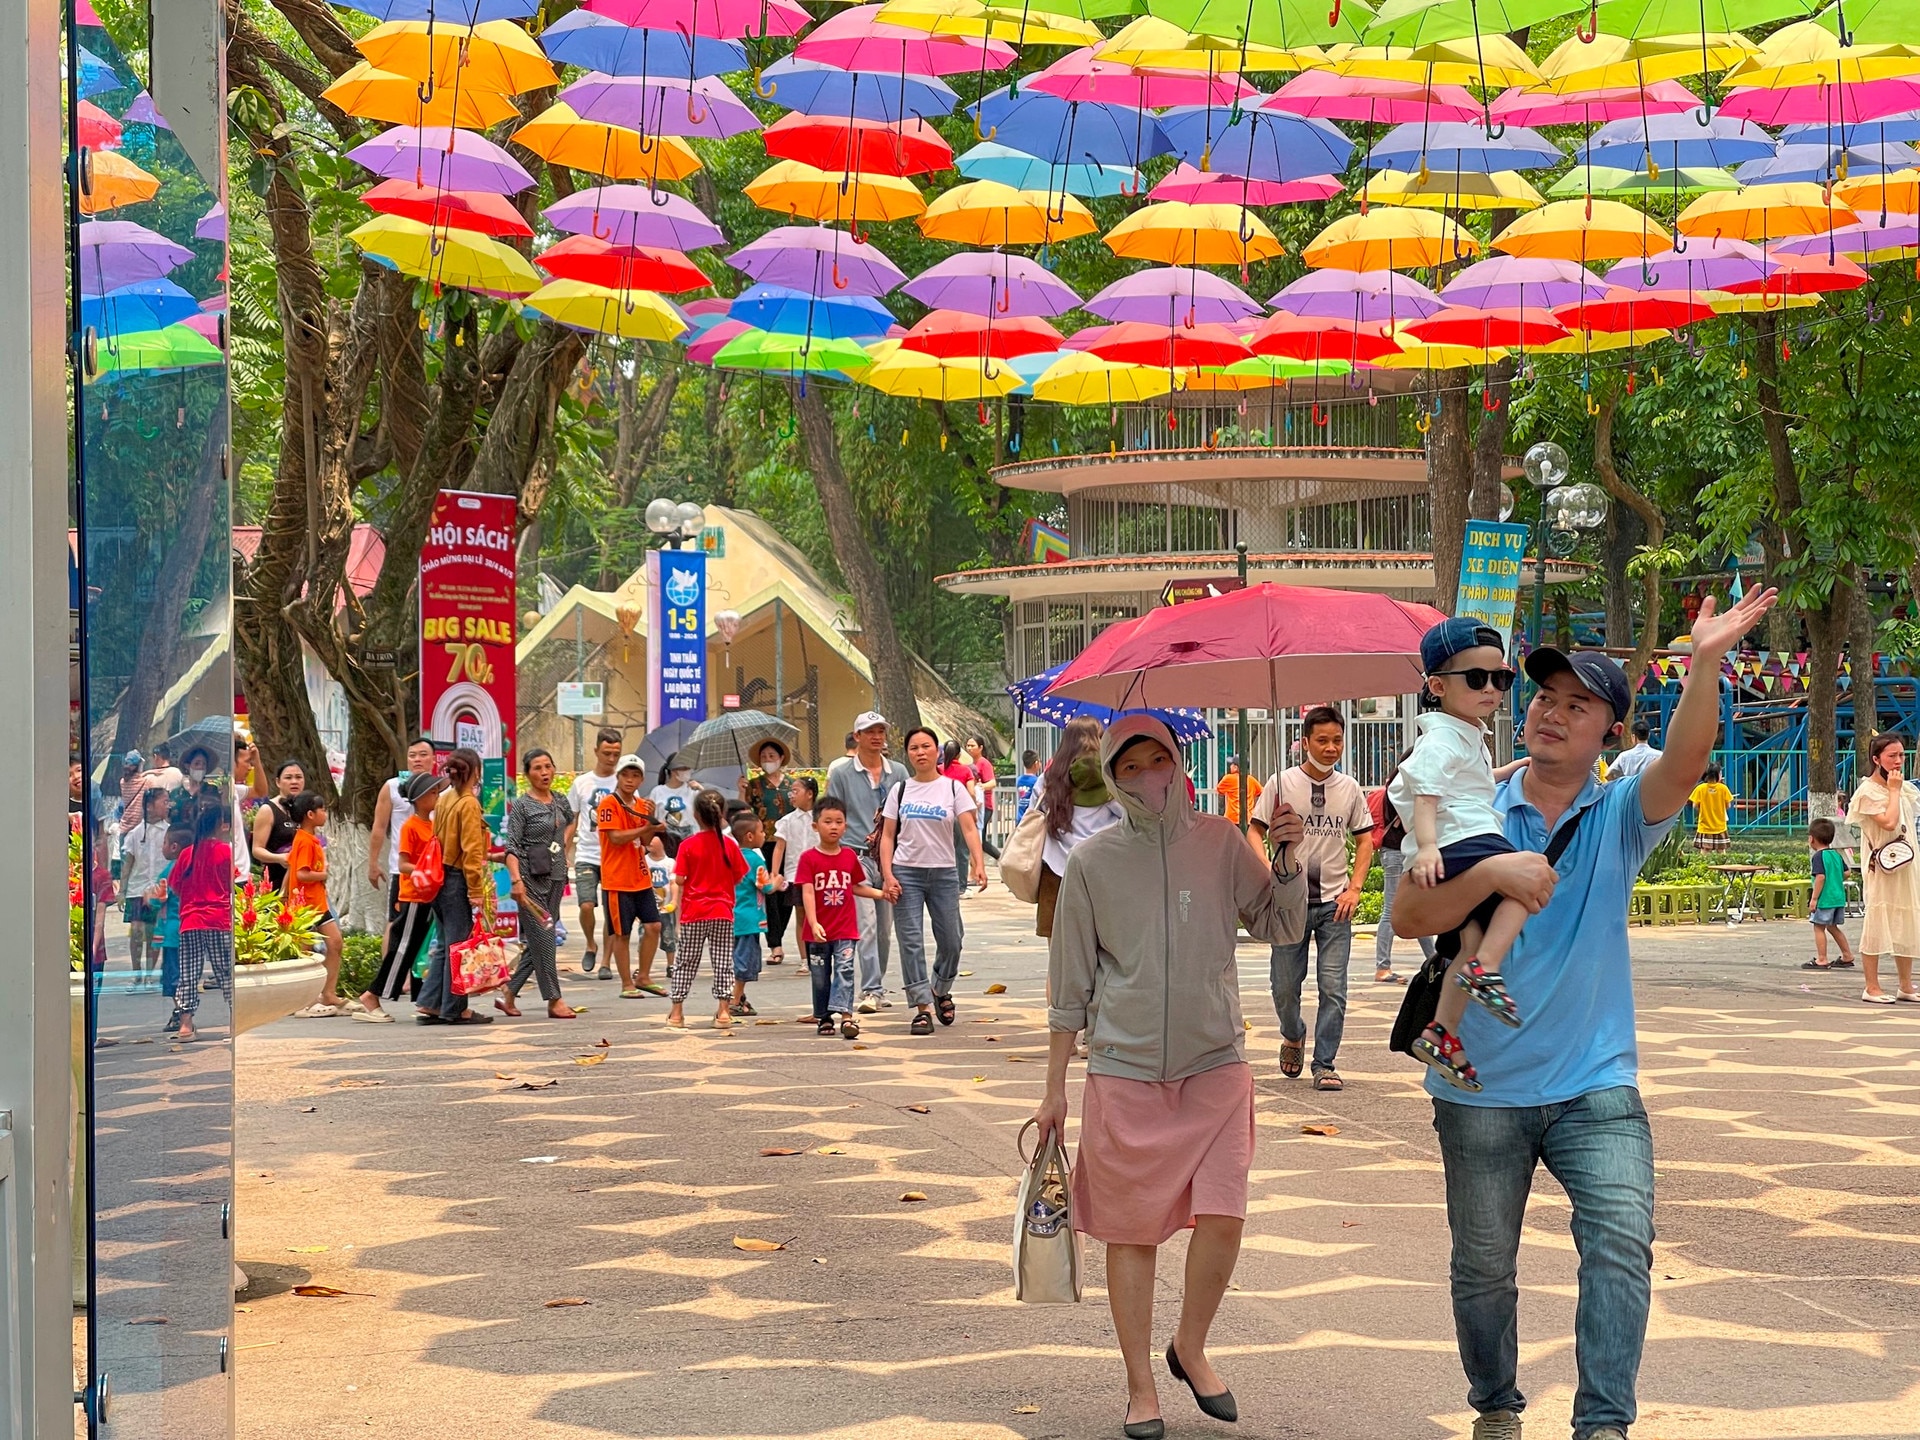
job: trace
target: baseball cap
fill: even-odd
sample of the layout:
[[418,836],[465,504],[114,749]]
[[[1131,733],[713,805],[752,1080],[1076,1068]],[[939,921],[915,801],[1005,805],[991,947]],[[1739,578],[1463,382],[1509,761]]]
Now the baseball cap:
[[1467,650],[1485,646],[1505,652],[1505,642],[1500,632],[1471,617],[1452,617],[1431,628],[1422,638],[1420,651],[1423,668],[1427,674],[1436,673],[1451,658]]
[[447,786],[448,782],[445,778],[430,772],[421,772],[410,777],[404,789],[404,797],[410,804],[414,804],[429,794]]
[[885,726],[889,724],[884,715],[874,709],[860,713],[854,720],[852,728],[856,733],[876,726]]
[[629,753],[620,757],[615,768],[617,773],[629,768],[640,770],[644,773],[646,769],[645,763],[637,754]]
[[1559,674],[1570,673],[1587,690],[1610,705],[1616,722],[1625,719],[1632,709],[1632,692],[1623,667],[1611,658],[1594,651],[1576,651],[1569,654],[1552,647],[1543,647],[1531,653],[1524,666],[1529,678],[1542,685]]

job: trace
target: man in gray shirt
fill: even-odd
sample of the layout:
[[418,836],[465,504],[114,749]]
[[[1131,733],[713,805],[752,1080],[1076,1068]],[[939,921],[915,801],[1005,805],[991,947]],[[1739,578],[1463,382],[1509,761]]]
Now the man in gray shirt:
[[[875,710],[861,713],[854,722],[855,752],[832,762],[828,770],[825,795],[844,804],[847,819],[846,844],[857,854],[870,877],[879,875],[878,857],[869,850],[868,840],[889,791],[907,779],[907,769],[886,757],[889,728],[886,718]],[[857,897],[856,907],[859,930],[859,975],[862,995],[857,1007],[860,1013],[873,1014],[885,1005],[884,982],[891,946],[891,904]]]

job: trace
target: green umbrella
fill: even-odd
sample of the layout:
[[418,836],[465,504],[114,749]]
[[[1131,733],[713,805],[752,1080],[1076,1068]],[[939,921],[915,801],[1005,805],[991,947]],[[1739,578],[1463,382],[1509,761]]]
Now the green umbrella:
[[1851,45],[1920,44],[1920,7],[1911,0],[1844,0],[1843,4],[1830,6],[1815,18],[1815,22],[1838,36],[1842,18],[1845,23],[1847,40]]
[[183,322],[155,330],[123,333],[96,341],[93,378],[115,373],[163,371],[223,363],[225,355],[221,349]]
[[[1632,38],[1701,33],[1729,33],[1783,19],[1806,20],[1817,6],[1817,0],[1720,0],[1601,0],[1598,11],[1598,31]],[[1853,21],[1854,2],[1847,5],[1849,24]]]
[[1025,13],[1036,15],[1047,14],[1091,21],[1105,18],[1134,15],[1140,11],[1136,0],[1023,0],[1018,7],[1008,4],[1002,8],[1019,8]]
[[1386,45],[1415,47],[1476,35],[1508,34],[1544,21],[1588,10],[1588,4],[1569,0],[1384,0],[1372,22],[1365,27],[1365,43],[1371,46]]
[[1697,194],[1714,191],[1732,191],[1740,188],[1740,183],[1728,170],[1711,167],[1683,167],[1678,172],[1663,170],[1656,181],[1648,172],[1601,166],[1586,167],[1577,165],[1548,189],[1547,194],[1555,198],[1579,198],[1591,194],[1596,197],[1637,199],[1667,193]]
[[1336,23],[1328,23],[1335,9],[1330,0],[1235,0],[1144,0],[1147,13],[1195,34],[1286,49],[1358,42],[1374,11],[1364,0],[1341,0]]
[[713,367],[778,371],[803,374],[859,370],[872,363],[871,358],[857,341],[753,330],[749,330],[734,337],[713,357]]

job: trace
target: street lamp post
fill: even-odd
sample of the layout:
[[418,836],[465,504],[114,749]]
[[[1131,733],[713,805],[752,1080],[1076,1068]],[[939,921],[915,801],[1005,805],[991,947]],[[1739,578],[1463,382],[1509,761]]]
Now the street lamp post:
[[1565,450],[1554,441],[1538,441],[1523,456],[1523,470],[1530,483],[1543,493],[1533,534],[1536,562],[1528,633],[1530,649],[1543,644],[1544,608],[1548,555],[1564,559],[1577,548],[1581,535],[1604,526],[1608,513],[1608,497],[1602,488],[1589,482],[1566,484],[1572,470]]
[[660,539],[667,548],[679,548],[683,541],[697,539],[704,527],[704,509],[696,502],[676,502],[661,496],[649,502],[644,512],[647,529]]

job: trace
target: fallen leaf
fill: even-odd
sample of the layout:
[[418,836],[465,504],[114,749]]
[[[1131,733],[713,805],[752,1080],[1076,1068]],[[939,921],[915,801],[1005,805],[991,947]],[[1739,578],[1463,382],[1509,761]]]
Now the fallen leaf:
[[1012,1413],[1019,1414],[1036,1414],[1040,1412],[1041,1406],[1034,1404],[1027,1404],[1014,1407]]
[[1243,1030],[1250,1032],[1253,1028],[1251,1020],[1243,1020]]
[[595,1046],[599,1048],[609,1048],[612,1042],[607,1038],[604,1037],[595,1042]]
[[577,1187],[569,1187],[568,1193],[591,1193],[595,1187],[591,1186],[581,1186]]
[[1344,1220],[1340,1222],[1343,1228],[1357,1228],[1364,1222],[1348,1221]]
[[814,1257],[813,1263],[823,1265],[828,1263],[824,1257]]
[[544,1302],[543,1308],[563,1308],[588,1306],[591,1302],[584,1298],[578,1297],[560,1297]]
[[1339,1135],[1339,1129],[1336,1125],[1326,1124],[1303,1124],[1300,1132],[1306,1135],[1328,1137]]
[[835,1146],[819,1147],[815,1152],[816,1154],[831,1156],[844,1155],[847,1153],[843,1148]]
[[340,1081],[338,1088],[370,1088],[384,1086],[387,1082],[383,1079],[372,1079],[350,1078]]
[[1000,1036],[988,1036],[984,1038],[985,1043],[999,1043]]
[[854,1042],[851,1046],[852,1049],[859,1050],[866,1050],[871,1048],[863,1042]]
[[902,1203],[924,1202],[928,1199],[927,1195],[918,1191],[909,1191],[902,1194],[899,1198]]
[[735,1236],[732,1241],[733,1247],[743,1252],[758,1253],[784,1251],[788,1242],[774,1242],[766,1239]]
[[1007,1057],[1007,1063],[1029,1063],[1028,1057],[1017,1055],[1012,1055]]
[[977,1075],[971,1078],[974,1084],[983,1084],[987,1082],[987,1078],[983,1075]]
[[904,1108],[906,1108],[908,1112],[922,1115],[930,1113],[929,1107],[925,1105],[912,1105]]
[[987,986],[983,993],[991,995],[1006,993],[1007,988],[1004,984],[997,983]]
[[299,1296],[314,1298],[333,1298],[349,1296],[357,1296],[363,1298],[373,1298],[369,1292],[348,1292],[331,1286],[316,1284],[294,1286],[293,1293]]
[[321,1246],[289,1247],[287,1253],[304,1254],[315,1254],[328,1253],[329,1247],[323,1245]]
[[239,1305],[235,1307],[235,1313],[251,1313],[251,1307],[243,1305]]
[[539,1091],[557,1086],[559,1082],[557,1078],[550,1078],[539,1080],[525,1080],[512,1087],[518,1090]]
[[793,1156],[802,1153],[799,1149],[782,1147],[762,1148],[759,1153],[762,1157],[776,1157]]
[[957,972],[960,978],[968,978],[972,976],[974,972],[967,970]]
[[169,1318],[164,1315],[154,1314],[131,1318],[126,1323],[131,1326],[158,1325],[164,1325],[170,1323]]
[[574,1064],[583,1066],[598,1065],[604,1063],[607,1057],[605,1053],[574,1056]]
[[776,1019],[762,1018],[758,1018],[753,1022],[757,1026],[776,1026],[781,1023]]
[[494,1078],[501,1080],[512,1080],[516,1078],[514,1075],[504,1072],[494,1072]]

